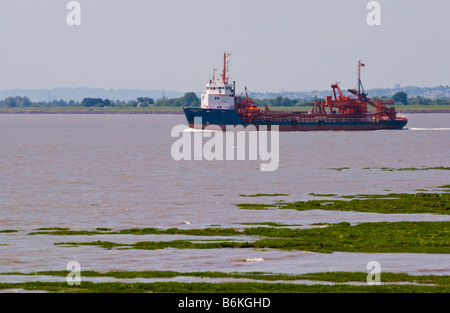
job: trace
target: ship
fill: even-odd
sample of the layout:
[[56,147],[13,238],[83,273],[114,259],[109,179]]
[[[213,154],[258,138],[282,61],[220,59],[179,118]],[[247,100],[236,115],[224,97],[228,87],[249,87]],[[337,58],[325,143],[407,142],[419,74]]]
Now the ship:
[[361,68],[366,66],[360,59],[357,63],[357,89],[348,89],[349,95],[343,95],[339,83],[331,83],[332,95],[326,96],[324,100],[316,100],[305,107],[310,110],[272,110],[267,107],[263,108],[257,107],[249,96],[246,87],[237,97],[235,91],[235,81],[229,82],[229,59],[231,53],[225,52],[223,58],[223,67],[221,77],[216,79],[215,74],[217,69],[213,69],[213,77],[206,84],[206,89],[201,95],[200,108],[190,107],[182,107],[190,128],[204,129],[212,124],[225,132],[230,125],[233,130],[236,126],[241,125],[246,128],[251,125],[257,130],[302,131],[351,131],[401,129],[407,124],[407,117],[398,115],[394,107],[387,106],[393,104],[394,100],[370,99],[365,91],[361,81]]

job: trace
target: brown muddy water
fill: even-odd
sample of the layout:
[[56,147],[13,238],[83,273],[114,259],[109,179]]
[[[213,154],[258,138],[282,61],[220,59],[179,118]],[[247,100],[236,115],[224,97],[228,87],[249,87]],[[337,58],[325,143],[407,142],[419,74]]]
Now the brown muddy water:
[[[69,247],[53,245],[57,242],[110,241],[128,243],[147,240],[212,239],[216,237],[110,235],[76,236],[26,235],[31,231],[44,227],[63,227],[75,230],[116,229],[151,227],[161,228],[250,227],[241,224],[271,222],[307,225],[318,223],[393,221],[449,221],[450,217],[430,214],[380,214],[315,210],[302,212],[290,210],[244,210],[237,207],[238,203],[272,203],[278,200],[292,201],[314,199],[310,193],[347,195],[398,192],[413,192],[417,189],[429,190],[449,183],[449,170],[385,171],[380,168],[420,168],[450,166],[450,114],[410,114],[407,129],[363,132],[299,132],[279,133],[279,165],[276,171],[266,172],[259,170],[263,160],[173,160],[171,153],[172,144],[179,138],[170,137],[174,125],[187,124],[183,115],[143,115],[9,114],[0,116],[0,230],[18,230],[13,233],[0,233],[0,273],[65,270],[68,262],[78,261],[82,270],[110,271],[121,270],[226,271],[290,273],[337,271],[366,271],[368,261],[379,261],[382,271],[416,274],[450,275],[450,263],[448,255],[431,254],[359,253],[336,253],[328,254],[294,251],[239,249],[211,249],[107,250],[92,246]],[[26,277],[0,276],[0,282],[23,281]],[[289,196],[241,197],[260,193],[272,194],[281,193]],[[247,262],[241,260],[254,258],[263,261]],[[250,238],[230,238],[244,241]]]

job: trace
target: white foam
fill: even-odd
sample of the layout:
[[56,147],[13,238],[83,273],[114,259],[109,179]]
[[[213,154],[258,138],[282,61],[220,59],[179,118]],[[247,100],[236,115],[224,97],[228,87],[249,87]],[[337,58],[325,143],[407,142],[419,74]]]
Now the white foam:
[[446,131],[450,130],[450,128],[405,128],[408,130],[421,131],[426,130],[424,131],[432,130],[436,130],[440,131],[442,130]]

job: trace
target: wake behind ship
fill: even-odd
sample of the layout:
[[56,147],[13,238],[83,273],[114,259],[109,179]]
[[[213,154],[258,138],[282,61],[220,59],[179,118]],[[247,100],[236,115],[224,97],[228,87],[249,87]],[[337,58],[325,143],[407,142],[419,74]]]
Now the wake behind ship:
[[[331,85],[333,96],[327,96],[325,100],[316,100],[312,105],[312,110],[306,111],[274,111],[267,108],[262,109],[254,105],[253,101],[249,98],[245,87],[245,97],[235,95],[235,83],[229,83],[228,68],[228,57],[232,54],[224,52],[224,57],[221,78],[216,80],[214,69],[213,77],[206,85],[206,89],[201,96],[201,108],[183,108],[186,117],[190,127],[203,129],[209,125],[216,125],[226,131],[227,125],[232,126],[242,125],[243,126],[254,125],[257,130],[269,130],[276,125],[279,131],[335,131],[360,130],[401,129],[408,123],[406,117],[398,116],[394,107],[385,107],[389,104],[393,104],[393,100],[385,101],[378,99],[374,101],[367,97],[361,82],[360,75],[361,67],[366,66],[358,60],[358,89],[347,89],[354,96],[347,96],[343,95],[338,83]],[[373,111],[368,111],[368,105],[373,107]]]

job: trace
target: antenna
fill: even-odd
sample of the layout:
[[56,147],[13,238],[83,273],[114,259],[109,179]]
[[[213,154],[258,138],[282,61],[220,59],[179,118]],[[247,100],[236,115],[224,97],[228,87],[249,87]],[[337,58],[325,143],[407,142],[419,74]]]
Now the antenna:
[[223,73],[221,74],[222,78],[222,83],[227,84],[228,84],[228,78],[227,74],[228,70],[228,63],[227,58],[232,54],[230,53],[224,52],[224,58]]
[[365,91],[362,84],[361,79],[361,67],[365,67],[365,64],[361,63],[361,60],[358,60],[357,72],[358,76],[357,82],[358,88],[358,94],[361,94],[361,88],[363,93],[364,95],[365,93]]

